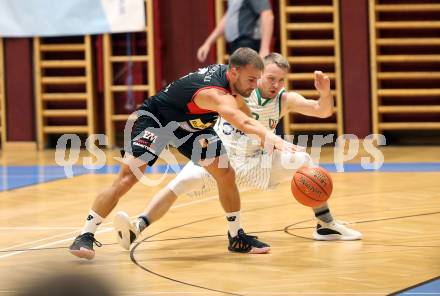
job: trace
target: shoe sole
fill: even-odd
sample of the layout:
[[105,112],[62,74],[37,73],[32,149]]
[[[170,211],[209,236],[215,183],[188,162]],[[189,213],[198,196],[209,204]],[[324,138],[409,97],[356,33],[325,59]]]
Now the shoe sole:
[[94,258],[95,254],[95,252],[94,251],[83,248],[80,248],[80,250],[69,250],[71,254],[77,257],[89,260],[91,260]]
[[248,252],[240,252],[232,250],[228,248],[228,250],[232,253],[249,254],[262,254],[269,253],[270,249],[270,247],[265,247],[263,248],[253,248]]
[[129,217],[125,212],[117,212],[114,218],[113,225],[116,233],[116,237],[119,244],[123,249],[128,250],[130,249],[130,237],[131,225]]
[[348,241],[361,240],[362,238],[362,236],[355,236],[351,237],[338,235],[337,234],[321,235],[314,232],[313,235],[314,239],[320,241],[338,241],[336,240],[343,241]]
[[270,247],[265,247],[263,248],[252,248],[250,252],[248,253],[251,254],[264,254],[269,252],[270,251]]

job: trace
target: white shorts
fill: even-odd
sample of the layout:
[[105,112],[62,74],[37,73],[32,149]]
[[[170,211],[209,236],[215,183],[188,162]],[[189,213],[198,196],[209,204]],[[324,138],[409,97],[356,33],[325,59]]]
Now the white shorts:
[[[300,167],[313,165],[310,156],[305,152],[299,152],[293,153],[287,152],[283,152],[276,150],[272,155],[262,154],[252,157],[230,157],[231,164],[235,171],[236,177],[236,183],[240,191],[244,190],[253,189],[267,190],[272,189],[279,184],[286,181],[290,181],[293,175]],[[191,196],[203,197],[209,194],[217,194],[217,185],[215,180],[204,168],[194,164],[193,162],[188,162],[179,173],[167,186],[171,190],[178,196],[183,194],[187,194]]]

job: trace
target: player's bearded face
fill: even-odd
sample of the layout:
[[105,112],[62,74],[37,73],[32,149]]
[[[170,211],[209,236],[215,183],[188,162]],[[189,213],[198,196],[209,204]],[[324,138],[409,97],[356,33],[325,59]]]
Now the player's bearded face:
[[237,80],[233,85],[234,90],[240,95],[244,97],[249,97],[254,89],[257,87],[257,82],[261,75],[261,71],[251,66],[247,66],[243,68],[236,69]]
[[265,66],[264,72],[258,86],[264,97],[274,98],[278,93],[284,86],[287,73],[287,71],[283,69],[272,63]]
[[234,87],[237,93],[243,97],[249,97],[254,89],[255,88],[247,88],[241,84],[239,80],[234,84]]

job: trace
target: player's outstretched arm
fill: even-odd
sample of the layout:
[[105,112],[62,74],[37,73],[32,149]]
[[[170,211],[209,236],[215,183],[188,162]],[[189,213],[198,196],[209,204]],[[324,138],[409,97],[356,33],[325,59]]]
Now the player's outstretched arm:
[[295,92],[287,92],[283,94],[282,99],[282,116],[286,114],[290,111],[302,114],[309,116],[324,118],[328,117],[332,115],[334,111],[334,100],[332,94],[331,95],[330,81],[329,77],[320,71],[315,71],[314,74],[315,82],[314,80],[315,88],[319,91],[320,95],[318,100],[307,99]]
[[201,108],[211,110],[217,112],[223,118],[235,127],[250,136],[256,137],[261,141],[262,146],[270,148],[273,147],[276,149],[295,152],[296,151],[303,151],[303,148],[292,144],[275,135],[256,120],[244,113],[241,109],[244,104],[244,100],[240,97],[235,98],[228,94],[222,93],[218,90],[214,89],[208,89],[199,93],[193,101]]

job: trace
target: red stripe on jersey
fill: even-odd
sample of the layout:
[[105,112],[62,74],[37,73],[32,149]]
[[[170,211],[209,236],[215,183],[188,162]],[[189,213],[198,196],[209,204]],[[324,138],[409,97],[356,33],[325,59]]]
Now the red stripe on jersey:
[[225,91],[225,92],[230,93],[227,89],[221,87],[215,86],[205,86],[207,87],[203,87],[197,90],[192,97],[190,102],[187,103],[187,107],[189,111],[190,114],[199,114],[216,113],[215,111],[201,108],[194,102],[194,99],[200,91],[207,89],[213,88]]
[[192,101],[191,101],[187,103],[187,107],[189,111],[189,114],[203,114],[212,113],[215,112],[210,110],[204,109],[203,109],[199,107]]

